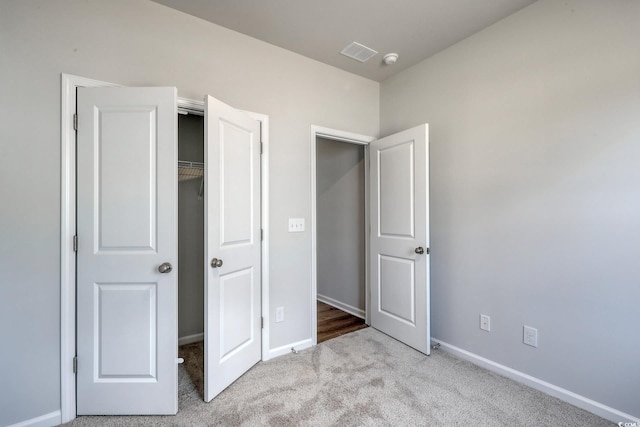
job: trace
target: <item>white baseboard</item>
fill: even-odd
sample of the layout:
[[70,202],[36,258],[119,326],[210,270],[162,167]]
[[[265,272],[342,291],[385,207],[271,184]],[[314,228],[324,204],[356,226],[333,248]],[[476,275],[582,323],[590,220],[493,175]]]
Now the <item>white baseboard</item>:
[[178,342],[179,346],[196,342],[203,341],[204,339],[204,333],[197,333],[199,334],[195,334],[182,337],[179,337]]
[[313,346],[312,338],[304,340],[298,342],[292,343],[275,348],[269,350],[268,354],[263,356],[262,360],[265,361],[280,356],[291,353],[291,349],[293,348],[297,351],[303,350]]
[[346,304],[334,299],[324,295],[317,294],[317,300],[321,302],[325,303],[362,319],[365,319],[365,311],[356,307]]
[[440,344],[440,348],[460,358],[468,361],[472,363],[535,389],[604,418],[617,424],[622,422],[637,423],[640,425],[640,419],[636,417],[605,405],[527,374],[513,369],[490,360],[452,345],[446,343],[436,338],[432,338],[432,344],[436,343]]
[[38,417],[27,420],[8,426],[9,427],[48,427],[57,426],[61,424],[61,411],[59,410]]

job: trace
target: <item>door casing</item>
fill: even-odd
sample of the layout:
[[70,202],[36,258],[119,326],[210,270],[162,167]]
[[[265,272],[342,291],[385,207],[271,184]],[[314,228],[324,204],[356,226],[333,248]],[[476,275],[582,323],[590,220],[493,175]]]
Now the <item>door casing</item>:
[[317,344],[317,307],[316,303],[317,291],[317,169],[317,138],[320,137],[325,139],[364,146],[364,178],[365,186],[364,190],[365,204],[365,274],[365,322],[370,325],[370,292],[369,269],[369,175],[369,155],[368,144],[378,138],[319,126],[312,125],[310,129],[311,175],[311,237],[312,241],[311,256],[311,297],[310,301],[312,346]]
[[[76,87],[93,87],[122,86],[113,83],[62,73],[61,78],[61,234],[60,238],[61,260],[61,354],[61,423],[69,422],[76,417],[76,392],[74,366],[74,358],[76,354],[76,259],[73,240],[76,230],[76,133],[74,129],[73,118],[76,111]],[[269,219],[268,215],[269,199],[269,119],[267,115],[244,111],[253,118],[261,122],[261,127],[263,150],[261,158],[261,212],[263,236],[261,251],[262,312],[265,320],[261,338],[262,342],[262,357],[265,361],[269,356],[269,323],[268,318],[269,308]],[[204,111],[204,102],[178,98],[178,108],[190,111]]]

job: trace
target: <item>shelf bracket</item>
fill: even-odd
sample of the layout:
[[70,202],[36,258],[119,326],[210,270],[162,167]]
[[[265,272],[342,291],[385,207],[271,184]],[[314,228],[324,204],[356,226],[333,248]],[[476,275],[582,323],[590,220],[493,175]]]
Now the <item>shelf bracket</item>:
[[203,199],[204,191],[204,177],[203,175],[201,182],[200,189],[198,195],[198,200],[202,200]]

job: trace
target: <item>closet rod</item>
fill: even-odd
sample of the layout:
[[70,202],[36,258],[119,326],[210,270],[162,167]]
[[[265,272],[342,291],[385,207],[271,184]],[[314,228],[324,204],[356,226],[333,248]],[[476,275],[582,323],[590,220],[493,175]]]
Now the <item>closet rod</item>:
[[183,115],[193,114],[192,115],[204,116],[204,112],[205,111],[192,108],[182,107],[178,107],[177,110],[178,114]]

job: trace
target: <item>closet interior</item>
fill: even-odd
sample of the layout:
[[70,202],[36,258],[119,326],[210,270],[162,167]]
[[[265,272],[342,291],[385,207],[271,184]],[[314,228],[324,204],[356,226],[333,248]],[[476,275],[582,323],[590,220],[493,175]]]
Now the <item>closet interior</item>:
[[185,368],[196,383],[195,377],[203,378],[204,354],[203,341],[204,335],[204,196],[204,117],[194,113],[185,114],[178,114],[178,267],[178,318],[179,356],[185,358]]

